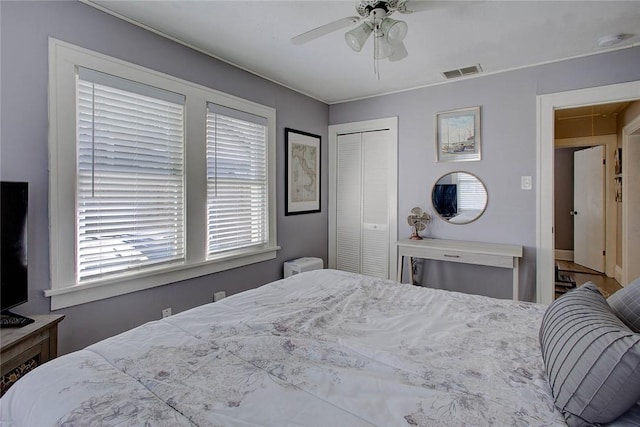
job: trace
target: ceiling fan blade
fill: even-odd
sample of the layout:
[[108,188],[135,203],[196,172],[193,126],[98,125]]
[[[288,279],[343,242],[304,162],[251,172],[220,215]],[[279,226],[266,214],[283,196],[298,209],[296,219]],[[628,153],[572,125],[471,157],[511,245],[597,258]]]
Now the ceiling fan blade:
[[326,24],[306,32],[296,36],[291,39],[291,43],[298,45],[303,44],[320,37],[330,33],[347,27],[359,21],[361,17],[351,16]]

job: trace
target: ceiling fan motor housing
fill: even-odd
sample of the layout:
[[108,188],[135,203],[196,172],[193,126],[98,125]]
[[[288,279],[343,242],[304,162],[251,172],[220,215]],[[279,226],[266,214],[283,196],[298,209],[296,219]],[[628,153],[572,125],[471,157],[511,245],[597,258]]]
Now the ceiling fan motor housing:
[[387,17],[390,14],[397,10],[399,0],[363,0],[356,6],[356,10],[359,15],[363,17],[368,17],[372,11],[378,9],[382,9]]

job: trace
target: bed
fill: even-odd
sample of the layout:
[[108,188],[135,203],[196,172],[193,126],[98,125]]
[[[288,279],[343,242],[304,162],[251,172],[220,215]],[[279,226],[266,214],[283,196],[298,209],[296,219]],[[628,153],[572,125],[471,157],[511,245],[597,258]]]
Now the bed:
[[540,325],[547,307],[540,305],[425,288],[331,270],[320,270],[300,274],[144,325],[56,359],[32,371],[15,384],[0,401],[1,425],[34,426],[143,426],[441,426],[545,426],[566,425],[563,413],[556,408],[540,349]]

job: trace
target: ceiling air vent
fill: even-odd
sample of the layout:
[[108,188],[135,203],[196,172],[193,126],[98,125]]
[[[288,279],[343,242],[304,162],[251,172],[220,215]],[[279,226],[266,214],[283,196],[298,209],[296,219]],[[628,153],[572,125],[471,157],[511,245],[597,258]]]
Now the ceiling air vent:
[[443,72],[442,75],[447,79],[451,79],[480,73],[482,70],[481,66],[478,63],[477,65],[469,66]]

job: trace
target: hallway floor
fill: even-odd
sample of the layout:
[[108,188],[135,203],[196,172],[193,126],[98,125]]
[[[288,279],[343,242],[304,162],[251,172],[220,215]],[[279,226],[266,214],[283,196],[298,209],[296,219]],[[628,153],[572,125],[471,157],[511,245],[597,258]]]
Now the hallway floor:
[[572,287],[570,283],[564,280],[574,282],[577,287],[589,281],[595,283],[606,298],[623,287],[613,278],[608,277],[603,274],[580,265],[569,261],[560,260],[556,260],[557,273],[556,282],[556,298],[561,295]]

